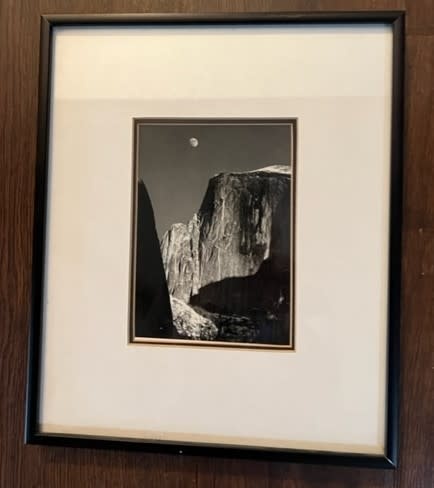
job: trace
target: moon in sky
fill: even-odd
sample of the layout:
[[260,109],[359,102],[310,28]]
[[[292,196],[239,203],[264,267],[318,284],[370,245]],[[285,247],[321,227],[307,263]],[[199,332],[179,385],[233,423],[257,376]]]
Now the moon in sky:
[[193,137],[189,139],[189,143],[191,147],[196,148],[199,144],[199,142],[197,138],[195,138]]

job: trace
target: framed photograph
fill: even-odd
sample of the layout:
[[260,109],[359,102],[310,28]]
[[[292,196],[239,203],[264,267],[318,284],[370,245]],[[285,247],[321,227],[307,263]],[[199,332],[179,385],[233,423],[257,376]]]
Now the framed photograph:
[[35,201],[31,332],[29,345],[26,442],[67,446],[139,449],[185,455],[230,456],[389,468],[397,465],[402,175],[402,70],[404,21],[402,12],[343,12],[339,13],[47,16],[41,18],[39,122]]

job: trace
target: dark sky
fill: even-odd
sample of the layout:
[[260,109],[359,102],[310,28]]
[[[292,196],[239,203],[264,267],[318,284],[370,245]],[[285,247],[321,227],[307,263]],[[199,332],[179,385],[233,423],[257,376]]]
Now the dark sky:
[[[290,136],[289,127],[284,125],[182,125],[164,124],[162,125],[141,125],[139,131],[139,177],[144,181],[152,201],[159,238],[176,222],[188,222],[200,206],[210,178],[219,172],[248,171],[275,164],[290,164]],[[190,144],[190,138],[196,138],[200,144],[194,149]]]

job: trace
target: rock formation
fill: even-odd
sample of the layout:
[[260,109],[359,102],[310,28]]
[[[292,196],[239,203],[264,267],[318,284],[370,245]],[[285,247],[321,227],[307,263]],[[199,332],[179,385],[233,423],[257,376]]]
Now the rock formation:
[[288,166],[277,165],[248,172],[219,174],[210,179],[208,187],[198,213],[186,224],[174,224],[161,240],[161,251],[170,294],[183,301],[219,313],[260,313],[277,314],[282,309],[288,309],[289,295],[290,217],[290,171]]
[[155,225],[153,209],[145,184],[140,180],[137,191],[137,218],[140,223],[137,227],[136,246],[136,263],[134,313],[135,319],[135,335],[139,337],[150,337],[171,338],[173,335],[172,316],[169,295],[160,251],[160,247]]
[[188,224],[178,223],[172,225],[170,229],[164,235],[161,242],[161,253],[163,261],[170,294],[188,303],[191,296],[197,293],[200,288],[199,247],[200,227],[199,217],[195,214]]
[[215,339],[218,333],[218,329],[212,321],[196,312],[196,311],[184,302],[172,296],[171,299],[171,303],[173,318],[173,324],[177,332],[181,338],[185,338],[197,340],[211,340]]

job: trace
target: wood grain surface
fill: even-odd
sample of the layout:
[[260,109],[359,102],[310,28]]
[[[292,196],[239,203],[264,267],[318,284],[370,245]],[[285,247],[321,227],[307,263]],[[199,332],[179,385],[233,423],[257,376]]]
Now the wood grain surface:
[[[434,480],[434,210],[434,0],[111,0],[0,0],[0,488],[116,487],[267,488],[433,488]],[[405,105],[405,164],[402,359],[401,439],[400,468],[395,471],[388,471],[203,458],[181,457],[112,451],[23,446],[25,376],[28,327],[36,129],[39,27],[39,14],[59,13],[223,12],[227,11],[356,10],[361,9],[407,9],[407,47]]]

